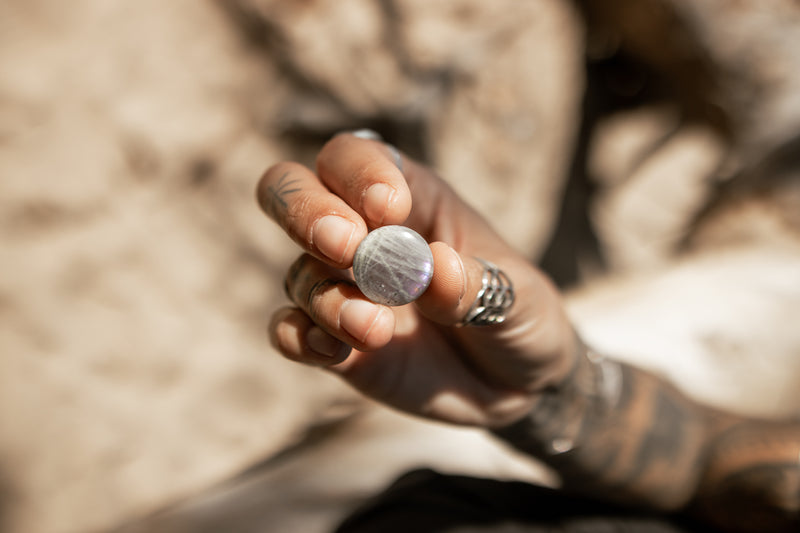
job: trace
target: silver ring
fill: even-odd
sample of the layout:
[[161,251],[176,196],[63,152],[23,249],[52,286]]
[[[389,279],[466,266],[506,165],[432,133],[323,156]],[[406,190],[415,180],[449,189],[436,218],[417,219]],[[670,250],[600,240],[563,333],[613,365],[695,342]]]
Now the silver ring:
[[515,300],[515,295],[512,282],[508,276],[494,264],[480,258],[476,258],[483,266],[482,285],[473,304],[460,324],[462,326],[482,326],[499,324],[505,321],[507,312],[512,306]]
[[366,128],[356,130],[352,131],[351,130],[350,134],[356,137],[367,140],[375,140],[373,141],[385,142],[382,136],[374,130]]
[[403,168],[402,157],[398,149],[393,145],[385,143],[385,147],[386,146],[390,152],[394,162],[397,168],[402,172]]
[[398,149],[391,144],[385,142],[382,136],[376,131],[366,128],[355,130],[350,132],[352,135],[361,139],[377,141],[383,143],[388,149],[397,168],[402,172],[403,170],[402,157]]

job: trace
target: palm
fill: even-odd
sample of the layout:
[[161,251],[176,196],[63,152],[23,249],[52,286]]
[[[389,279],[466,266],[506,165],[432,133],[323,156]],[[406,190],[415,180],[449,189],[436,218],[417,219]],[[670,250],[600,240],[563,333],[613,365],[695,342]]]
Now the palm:
[[[269,327],[274,345],[288,358],[330,368],[368,396],[403,410],[451,422],[484,426],[508,422],[510,416],[529,406],[536,392],[566,375],[570,357],[564,357],[573,341],[557,292],[527,261],[502,241],[489,225],[430,170],[405,157],[401,169],[387,155],[385,145],[343,134],[332,139],[318,156],[316,173],[289,161],[271,167],[261,179],[257,193],[262,207],[306,252],[290,269],[286,279],[287,292],[297,307],[279,309]],[[431,287],[413,304],[391,310],[369,303],[346,279],[341,270],[350,267],[358,240],[364,238],[369,227],[403,223],[420,233],[431,245],[435,266]],[[490,327],[454,327],[467,314],[483,283],[483,264],[474,257],[485,258],[499,265],[513,282],[517,299],[503,324]],[[348,346],[358,347],[348,354]]]
[[[525,372],[516,372],[517,368],[536,365],[535,354],[528,353],[529,343],[518,336],[497,337],[496,333],[482,328],[463,328],[443,326],[425,318],[413,304],[394,309],[397,325],[391,342],[382,349],[371,352],[354,351],[347,360],[335,369],[350,383],[365,394],[401,410],[445,421],[466,424],[487,419],[498,402],[519,396],[526,388]],[[460,254],[494,257],[509,255],[510,251],[473,211],[454,196],[444,201],[431,202],[429,197],[409,218],[408,225],[421,233],[429,241],[444,241],[458,244]],[[495,367],[499,361],[495,356],[498,351],[506,352],[512,360],[506,362],[506,372],[486,372],[486,361],[494,357],[491,366]],[[424,208],[435,204],[439,208],[425,212]]]
[[483,403],[502,392],[483,383],[468,367],[464,359],[465,346],[460,339],[463,335],[429,321],[423,317],[410,305],[395,309],[398,325],[391,343],[379,350],[372,352],[354,351],[347,360],[336,369],[350,383],[365,394],[401,410],[455,423],[469,423],[485,414],[479,412]]

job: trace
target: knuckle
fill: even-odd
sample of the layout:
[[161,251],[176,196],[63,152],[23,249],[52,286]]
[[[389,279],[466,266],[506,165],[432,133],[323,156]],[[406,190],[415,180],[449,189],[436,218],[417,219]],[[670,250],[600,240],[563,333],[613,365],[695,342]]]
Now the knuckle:
[[257,200],[264,211],[272,218],[281,221],[295,202],[294,197],[303,191],[303,175],[308,171],[298,163],[285,161],[278,163],[268,168],[262,176],[256,188]]
[[337,280],[329,279],[323,279],[316,282],[310,287],[306,296],[306,308],[308,309],[310,316],[315,317],[319,316],[321,308],[321,302],[328,290],[337,284]]
[[316,323],[322,323],[333,324],[334,321],[331,314],[338,306],[347,291],[351,291],[355,285],[351,280],[332,278],[327,278],[318,281],[312,285],[308,292],[305,305],[308,314]]
[[301,277],[305,277],[304,270],[311,256],[307,254],[303,254],[293,262],[288,271],[284,281],[284,289],[288,298],[292,301],[299,305],[297,294],[298,285],[301,285]]
[[286,213],[288,218],[292,220],[302,219],[303,218],[313,211],[315,198],[309,193],[300,192],[292,198],[292,202],[287,204],[287,209]]
[[353,182],[363,186],[372,181],[374,181],[377,176],[380,176],[382,171],[385,167],[385,163],[375,158],[370,158],[359,165],[353,172]]
[[318,153],[316,159],[316,165],[319,170],[328,166],[329,166],[331,159],[340,151],[341,151],[346,141],[346,135],[340,133],[333,137],[324,144]]
[[356,285],[339,271],[332,269],[309,254],[303,254],[293,262],[289,268],[284,281],[284,288],[288,298],[314,321],[320,323],[330,322],[329,318],[330,311],[340,297],[348,297],[358,292]]
[[313,284],[310,288],[306,296],[305,307],[310,317],[315,321],[319,323],[331,322],[326,320],[327,312],[331,307],[331,298],[329,295],[333,292],[342,280],[328,279],[320,280]]

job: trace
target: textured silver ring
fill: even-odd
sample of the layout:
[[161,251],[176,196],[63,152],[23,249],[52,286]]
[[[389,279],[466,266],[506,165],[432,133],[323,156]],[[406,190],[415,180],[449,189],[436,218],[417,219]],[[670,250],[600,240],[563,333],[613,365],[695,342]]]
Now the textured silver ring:
[[491,262],[482,259],[476,258],[484,267],[481,287],[474,302],[460,324],[462,326],[484,326],[502,323],[506,318],[506,314],[516,300],[512,282],[504,272]]
[[403,168],[402,156],[397,148],[391,144],[385,142],[382,136],[375,131],[367,128],[364,128],[356,130],[350,132],[352,135],[361,139],[377,141],[383,143],[388,149],[397,168],[402,172]]

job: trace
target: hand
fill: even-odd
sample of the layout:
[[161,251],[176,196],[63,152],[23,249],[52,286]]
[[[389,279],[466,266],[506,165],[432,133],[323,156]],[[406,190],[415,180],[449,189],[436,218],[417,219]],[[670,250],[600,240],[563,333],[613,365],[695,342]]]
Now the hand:
[[[403,156],[401,173],[388,146],[380,142],[342,133],[327,143],[318,156],[316,173],[297,163],[283,162],[269,168],[260,181],[257,193],[260,205],[306,252],[289,268],[285,290],[296,306],[276,311],[269,327],[272,344],[288,359],[328,368],[368,396],[406,412],[453,423],[487,427],[505,426],[524,415],[544,388],[561,382],[572,367],[575,338],[557,291],[541,273],[503,241],[486,222],[429,169]],[[434,259],[434,275],[428,290],[413,304],[392,308],[374,304],[361,295],[349,272],[356,248],[370,228],[401,223],[420,233],[430,244]],[[494,262],[513,282],[517,300],[502,324],[484,327],[457,327],[475,300],[480,287],[483,268],[475,256]]]

